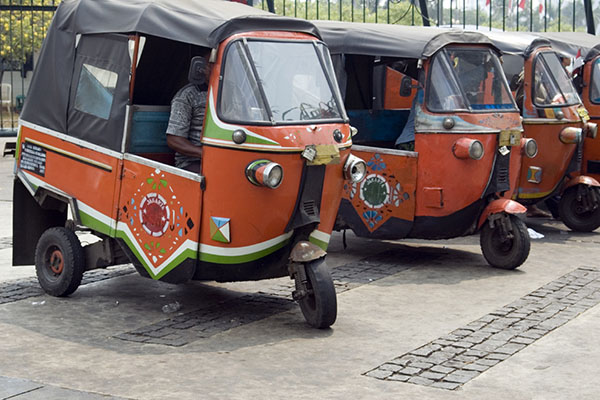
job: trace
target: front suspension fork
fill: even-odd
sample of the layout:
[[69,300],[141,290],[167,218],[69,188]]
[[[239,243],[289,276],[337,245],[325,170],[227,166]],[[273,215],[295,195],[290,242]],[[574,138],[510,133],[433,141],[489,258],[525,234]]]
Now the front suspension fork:
[[597,190],[593,187],[588,186],[580,183],[577,187],[577,210],[576,210],[579,214],[588,212],[593,211],[598,208],[600,201],[600,197]]
[[505,241],[510,240],[514,238],[513,231],[513,225],[510,220],[510,216],[505,213],[501,212],[499,213],[493,214],[488,217],[488,222],[491,229],[498,229],[501,241]]

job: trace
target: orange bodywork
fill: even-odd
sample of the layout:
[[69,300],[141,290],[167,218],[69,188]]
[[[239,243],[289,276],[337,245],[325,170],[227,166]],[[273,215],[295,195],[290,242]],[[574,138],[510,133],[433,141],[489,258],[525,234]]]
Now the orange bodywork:
[[[584,137],[584,147],[581,173],[592,177],[600,181],[600,135],[597,135],[596,138]],[[589,114],[592,123],[600,124],[600,103],[592,102],[590,90],[592,79],[592,73],[594,66],[598,61],[600,57],[597,57],[592,60],[585,63],[583,71],[583,81],[584,83],[581,97],[585,107]]]
[[[523,125],[525,137],[535,139],[538,146],[538,153],[536,157],[532,158],[523,157],[521,170],[519,176],[518,190],[513,197],[523,202],[536,202],[553,194],[556,190],[560,190],[570,163],[577,149],[577,144],[561,142],[559,137],[561,130],[568,127],[583,128],[583,122],[577,110],[582,105],[562,106],[558,104],[554,107],[537,108],[532,101],[533,63],[537,54],[549,49],[542,47],[532,53],[530,57],[525,61],[524,74],[524,118]],[[560,118],[556,116],[560,111],[564,115]]]

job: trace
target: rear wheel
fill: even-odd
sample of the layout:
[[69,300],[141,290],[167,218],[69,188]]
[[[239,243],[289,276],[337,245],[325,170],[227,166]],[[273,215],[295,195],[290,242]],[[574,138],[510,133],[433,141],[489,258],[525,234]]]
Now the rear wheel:
[[600,194],[598,189],[593,187],[579,187],[575,186],[568,189],[562,196],[559,205],[559,212],[561,220],[566,226],[575,231],[586,232],[590,232],[600,227],[600,207],[598,203],[600,199]]
[[73,293],[80,285],[85,268],[85,259],[83,249],[78,238],[73,231],[67,229],[62,227],[55,227],[47,230],[42,234],[37,244],[35,254],[36,275],[40,284],[44,291],[50,295],[59,297],[66,296]]
[[517,268],[527,259],[530,249],[530,238],[525,223],[515,216],[509,215],[495,221],[493,229],[489,223],[485,223],[480,234],[480,245],[484,256],[488,263],[494,267],[509,270]]
[[307,281],[302,282],[302,274],[296,273],[295,277],[296,287],[296,293],[302,293],[298,299],[301,310],[308,324],[313,327],[321,329],[330,327],[335,322],[337,315],[337,305],[335,288],[330,274],[324,259],[319,259],[303,264]]

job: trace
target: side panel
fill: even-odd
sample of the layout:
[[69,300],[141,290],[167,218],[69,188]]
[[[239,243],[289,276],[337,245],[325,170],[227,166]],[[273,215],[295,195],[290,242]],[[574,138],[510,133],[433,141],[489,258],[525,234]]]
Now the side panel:
[[202,196],[200,176],[141,158],[126,156],[124,162],[123,176],[119,204],[119,216],[116,236],[124,241],[137,260],[153,279],[161,279],[178,266],[187,271],[179,271],[179,280],[190,279],[194,272],[198,253]]
[[45,187],[55,192],[62,192],[68,197],[76,198],[81,224],[109,236],[114,236],[115,232],[116,206],[113,202],[117,187],[117,177],[120,171],[120,153],[112,152],[108,150],[81,142],[58,133],[22,125],[19,155],[17,161],[17,169],[21,172],[26,184],[34,191],[39,187]]
[[378,238],[401,238],[406,236],[411,229],[415,211],[415,198],[417,167],[417,153],[377,148],[370,148],[359,146],[354,146],[351,153],[367,161],[367,177],[360,183],[351,184],[347,182],[344,186],[344,191],[339,212],[339,218],[359,236]]

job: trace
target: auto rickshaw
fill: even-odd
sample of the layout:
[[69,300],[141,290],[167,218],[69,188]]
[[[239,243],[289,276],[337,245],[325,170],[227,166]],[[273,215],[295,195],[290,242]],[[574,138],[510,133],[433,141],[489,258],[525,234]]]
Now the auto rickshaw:
[[[570,67],[573,82],[588,113],[591,121],[600,121],[600,40],[597,36],[581,32],[548,32],[539,34],[551,41],[553,47],[570,57],[573,61]],[[581,166],[581,174],[586,175],[600,181],[600,137],[585,136],[583,147],[583,156]]]
[[524,204],[532,204],[560,195],[558,206],[558,214],[565,225],[575,231],[592,231],[600,227],[600,184],[592,177],[582,174],[582,159],[584,152],[584,138],[595,139],[598,128],[595,123],[588,122],[589,116],[562,63],[561,57],[546,38],[540,38],[538,34],[518,34],[491,31],[485,33],[504,53],[512,55],[511,62],[504,62],[505,72],[511,81],[517,82],[516,77],[523,71],[522,85],[520,90],[523,94],[522,108],[524,135],[537,141],[539,148],[539,155],[534,159],[524,159],[517,192],[512,197]]
[[[498,51],[485,36],[472,32],[407,26],[314,21],[330,49],[352,126],[359,129],[353,140],[352,154],[367,160],[367,176],[363,182],[346,184],[338,216],[337,229],[350,228],[358,236],[383,239],[417,238],[444,239],[480,232],[480,243],[484,257],[492,266],[508,269],[518,268],[526,259],[530,249],[530,238],[523,220],[526,208],[514,201],[500,197],[505,193],[511,193],[523,153],[534,158],[537,148],[534,140],[522,140],[519,112],[502,71]],[[412,107],[414,118],[414,151],[398,150],[393,145],[410,118]]]
[[[295,280],[294,296],[310,326],[326,328],[335,322],[337,310],[335,289],[324,260],[345,179],[358,182],[364,174],[365,162],[350,154],[351,133],[326,46],[320,41],[318,31],[307,21],[281,17],[237,3],[210,0],[196,1],[146,1],[106,0],[101,3],[89,0],[65,0],[59,6],[43,46],[20,122],[14,184],[13,265],[35,264],[38,280],[48,295],[65,296],[75,292],[84,271],[131,261],[142,276],[173,283],[195,280],[235,281],[264,279],[289,275]],[[201,175],[174,167],[173,152],[165,143],[171,97],[188,81],[188,65],[192,82],[198,77],[193,57],[207,55],[210,71],[202,141],[203,151]],[[75,232],[90,231],[100,240],[83,248]]]

